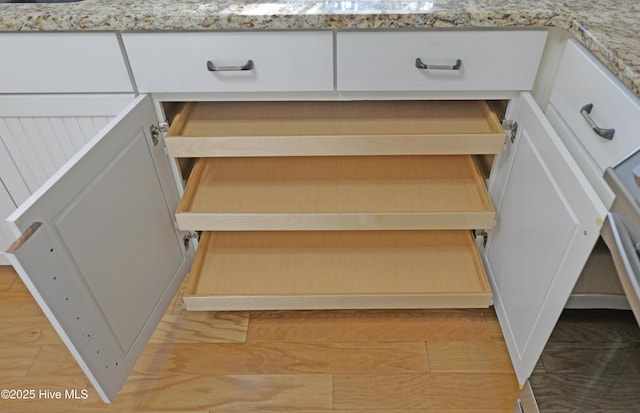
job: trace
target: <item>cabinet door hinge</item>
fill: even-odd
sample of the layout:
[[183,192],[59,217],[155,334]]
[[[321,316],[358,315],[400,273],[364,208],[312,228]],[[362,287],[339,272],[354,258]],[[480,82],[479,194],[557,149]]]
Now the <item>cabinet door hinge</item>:
[[476,239],[476,243],[480,248],[480,246],[485,247],[488,239],[488,234],[486,230],[482,229],[478,230],[473,230]]
[[515,141],[518,129],[518,125],[517,121],[505,119],[503,120],[502,121],[502,126],[505,132],[506,136],[510,141],[512,143],[516,142]]
[[152,124],[149,128],[154,146],[157,146],[159,142],[160,134],[168,132],[169,128],[169,123],[165,121],[166,122],[160,122],[156,124]]
[[194,239],[199,242],[200,234],[197,232],[189,232],[184,236],[183,241],[185,249],[185,250],[189,250],[189,249],[191,245],[191,241]]

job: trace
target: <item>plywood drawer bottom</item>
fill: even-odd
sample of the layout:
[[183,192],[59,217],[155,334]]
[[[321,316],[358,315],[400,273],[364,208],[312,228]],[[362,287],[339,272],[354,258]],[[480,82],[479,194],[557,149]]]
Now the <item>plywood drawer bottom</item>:
[[266,231],[254,232],[204,232],[185,295],[184,301],[188,310],[346,309],[353,308],[473,308],[486,307],[490,304],[491,294],[482,263],[472,235],[467,231]]

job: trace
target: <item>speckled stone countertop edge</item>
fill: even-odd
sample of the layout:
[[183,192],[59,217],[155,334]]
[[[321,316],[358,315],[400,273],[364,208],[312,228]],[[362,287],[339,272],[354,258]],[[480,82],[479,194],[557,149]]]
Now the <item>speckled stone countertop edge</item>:
[[[578,12],[562,7],[546,8],[542,5],[538,10],[498,13],[494,11],[473,10],[425,13],[388,12],[336,13],[332,12],[300,13],[286,11],[254,15],[231,12],[216,12],[188,15],[173,11],[145,13],[121,11],[118,7],[101,5],[102,1],[98,0],[94,6],[82,8],[78,6],[76,14],[52,6],[43,6],[33,13],[34,5],[0,5],[0,32],[69,31],[225,31],[268,30],[321,30],[340,29],[344,30],[363,29],[367,30],[453,28],[463,29],[512,28],[559,28],[569,32],[601,61],[636,96],[640,97],[640,38],[611,38],[617,34],[599,29],[593,30],[587,18],[576,18]],[[633,51],[624,57],[624,49]],[[20,14],[21,7],[26,13]],[[57,13],[56,9],[66,11]],[[87,0],[87,5],[94,0]]]

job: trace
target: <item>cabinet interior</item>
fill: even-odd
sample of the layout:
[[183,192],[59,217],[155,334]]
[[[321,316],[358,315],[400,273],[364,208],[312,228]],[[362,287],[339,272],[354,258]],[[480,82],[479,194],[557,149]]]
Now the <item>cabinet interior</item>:
[[496,215],[485,185],[495,154],[501,151],[505,136],[501,123],[508,102],[472,101],[284,101],[228,102],[167,102],[163,106],[171,125],[165,139],[170,155],[177,159],[185,184],[185,193],[176,213],[179,229],[203,232],[184,300],[188,310],[360,308],[452,308],[485,307],[491,303],[491,292],[473,234],[474,229],[491,228]]

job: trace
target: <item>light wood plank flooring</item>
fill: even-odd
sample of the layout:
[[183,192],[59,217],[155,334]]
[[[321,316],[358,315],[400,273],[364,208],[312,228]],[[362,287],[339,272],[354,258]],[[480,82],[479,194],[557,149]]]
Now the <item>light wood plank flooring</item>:
[[0,411],[7,412],[227,412],[231,411],[324,413],[331,412],[508,413],[517,399],[518,387],[493,310],[427,311],[398,311],[204,312],[190,313],[182,310],[179,293],[113,405],[104,405],[12,269],[0,266],[0,389],[27,389],[59,391],[88,389],[86,400],[0,400]]

